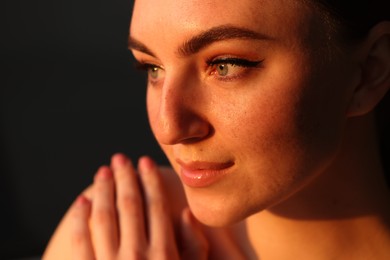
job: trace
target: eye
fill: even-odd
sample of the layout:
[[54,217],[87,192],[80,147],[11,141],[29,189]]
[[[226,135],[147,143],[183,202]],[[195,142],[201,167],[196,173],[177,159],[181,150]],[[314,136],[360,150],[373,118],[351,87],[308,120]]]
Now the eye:
[[255,68],[260,65],[262,61],[252,61],[244,59],[238,58],[220,58],[207,62],[210,69],[210,75],[216,75],[219,79],[224,80],[229,80],[243,76],[247,72],[249,68]]
[[163,77],[164,73],[164,71],[162,67],[154,64],[146,63],[137,63],[136,66],[136,68],[147,72],[148,77],[148,81],[152,83],[156,83]]
[[235,66],[231,64],[222,63],[217,65],[216,66],[216,71],[220,76],[224,76],[228,75],[229,71],[229,66]]
[[149,77],[154,78],[152,79],[157,79],[159,75],[159,72],[160,68],[156,66],[150,66],[147,70]]

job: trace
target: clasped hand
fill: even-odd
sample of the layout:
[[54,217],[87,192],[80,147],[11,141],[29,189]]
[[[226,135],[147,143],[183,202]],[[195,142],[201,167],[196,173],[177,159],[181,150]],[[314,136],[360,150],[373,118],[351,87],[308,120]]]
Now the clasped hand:
[[138,163],[138,171],[136,171],[131,161],[123,155],[117,154],[112,157],[110,166],[102,166],[96,173],[90,196],[80,195],[73,205],[71,214],[73,223],[72,238],[73,260],[115,260],[124,259],[128,260],[135,259],[207,259],[208,251],[208,243],[200,225],[187,208],[182,211],[179,232],[174,231],[169,202],[167,198],[159,169],[155,163],[148,157],[141,157]]

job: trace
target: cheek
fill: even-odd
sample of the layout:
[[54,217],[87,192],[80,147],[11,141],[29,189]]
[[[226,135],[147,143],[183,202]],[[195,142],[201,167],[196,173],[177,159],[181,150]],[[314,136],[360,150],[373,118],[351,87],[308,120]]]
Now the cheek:
[[156,132],[159,121],[159,117],[162,95],[162,89],[161,91],[162,86],[153,86],[147,85],[146,96],[146,104],[147,114],[150,126],[154,134]]
[[150,90],[150,87],[147,87],[146,100],[146,105],[147,113],[149,124],[153,134],[156,138],[157,125],[158,123],[160,100],[158,96],[157,97],[156,92]]
[[279,62],[278,68],[270,72],[258,86],[254,85],[248,87],[244,94],[233,95],[230,99],[225,98],[223,105],[217,107],[217,114],[221,114],[215,122],[216,133],[220,132],[226,142],[230,144],[230,148],[245,164],[245,168],[249,171],[256,168],[263,173],[266,168],[272,167],[282,174],[302,174],[328,162],[336,151],[341,138],[344,115],[344,102],[342,91],[338,89],[343,86],[327,86],[322,84],[328,76],[324,75],[317,75],[308,70],[298,71],[299,65],[282,67]]
[[271,73],[266,75],[263,79],[257,80],[252,84],[247,85],[244,90],[232,94],[221,98],[219,94],[214,103],[217,104],[215,110],[215,123],[216,133],[219,131],[224,134],[226,138],[231,139],[232,143],[239,147],[258,150],[267,150],[289,139],[296,139],[299,134],[297,123],[299,111],[298,106],[302,90],[302,85],[297,81],[280,77],[273,77]]

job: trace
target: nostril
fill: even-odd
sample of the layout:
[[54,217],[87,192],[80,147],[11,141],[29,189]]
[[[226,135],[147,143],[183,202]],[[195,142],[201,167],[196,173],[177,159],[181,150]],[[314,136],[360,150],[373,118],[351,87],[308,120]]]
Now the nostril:
[[[194,114],[187,113],[186,116],[176,117],[172,121],[172,116],[169,121],[162,122],[160,121],[157,128],[154,132],[156,137],[157,141],[163,144],[168,145],[176,144],[181,143],[191,143],[198,142],[202,140],[210,137],[214,132],[213,128],[210,123],[206,120],[202,118],[198,117]],[[160,120],[164,120],[161,117]]]
[[180,75],[181,78],[166,77],[163,88],[148,93],[148,112],[154,133],[158,142],[167,145],[181,143],[190,143],[198,141],[208,137],[213,130],[208,120],[204,115],[208,114],[207,107],[203,104],[208,104],[207,100],[203,94],[199,92],[197,81],[191,81],[188,77],[184,78]]
[[185,144],[189,144],[199,142],[209,138],[214,134],[214,129],[213,129],[210,124],[209,127],[207,129],[203,129],[203,131],[195,132],[191,134],[189,134],[184,138],[181,141],[180,139],[180,143]]

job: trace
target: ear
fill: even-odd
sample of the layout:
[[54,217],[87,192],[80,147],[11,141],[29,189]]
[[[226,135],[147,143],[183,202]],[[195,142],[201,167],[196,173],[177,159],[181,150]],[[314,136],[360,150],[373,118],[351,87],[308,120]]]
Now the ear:
[[348,108],[347,115],[350,116],[358,116],[366,114],[373,110],[385,95],[390,88],[390,21],[385,21],[380,23],[379,23],[371,29],[368,35],[362,44],[363,48],[361,50],[362,54],[361,73],[361,79],[353,94],[351,102]]

